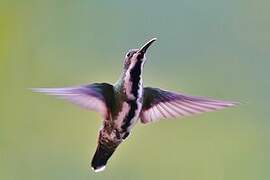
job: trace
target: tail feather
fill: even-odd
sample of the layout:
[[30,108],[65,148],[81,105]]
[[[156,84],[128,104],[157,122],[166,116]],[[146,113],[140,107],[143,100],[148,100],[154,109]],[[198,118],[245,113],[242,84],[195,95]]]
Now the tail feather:
[[108,147],[104,145],[99,143],[95,153],[92,160],[91,165],[92,169],[96,172],[99,172],[105,170],[105,169],[107,162],[114,152],[116,148],[117,147]]

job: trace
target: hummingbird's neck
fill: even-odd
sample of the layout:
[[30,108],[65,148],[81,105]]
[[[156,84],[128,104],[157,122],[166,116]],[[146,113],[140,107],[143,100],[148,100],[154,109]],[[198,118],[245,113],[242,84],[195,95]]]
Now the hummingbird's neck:
[[120,77],[119,81],[118,81],[120,88],[126,96],[128,99],[132,100],[140,98],[142,95],[143,82],[142,78],[143,68],[143,61],[140,60],[135,63],[130,65],[127,69],[125,69]]

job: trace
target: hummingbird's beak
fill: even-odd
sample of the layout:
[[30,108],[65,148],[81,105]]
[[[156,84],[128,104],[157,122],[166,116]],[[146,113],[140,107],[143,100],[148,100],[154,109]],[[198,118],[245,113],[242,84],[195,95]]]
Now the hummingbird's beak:
[[157,40],[158,39],[154,38],[149,41],[144,45],[140,48],[138,52],[143,53],[141,54],[145,54],[147,50],[153,42]]

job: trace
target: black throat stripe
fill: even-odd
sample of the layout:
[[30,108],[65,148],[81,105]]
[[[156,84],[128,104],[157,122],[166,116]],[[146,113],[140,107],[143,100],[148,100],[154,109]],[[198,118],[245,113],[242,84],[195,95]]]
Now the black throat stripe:
[[131,120],[134,118],[135,114],[136,111],[138,107],[137,104],[136,100],[132,100],[127,102],[129,104],[130,108],[130,109],[127,115],[124,119],[123,123],[121,127],[124,133],[125,132],[126,132],[128,128],[131,124]]
[[137,98],[138,96],[138,92],[140,84],[139,85],[141,76],[141,70],[142,60],[138,60],[138,63],[137,61],[135,65],[130,71],[130,80],[132,83],[132,88],[131,92],[134,96],[135,97]]
[[131,120],[134,118],[136,110],[138,109],[137,101],[136,101],[138,98],[138,91],[140,87],[140,86],[141,70],[142,60],[138,60],[138,61],[132,69],[131,68],[130,75],[130,81],[132,81],[132,88],[131,93],[134,95],[135,99],[127,102],[129,104],[130,108],[130,109],[126,117],[125,118],[121,127],[124,130],[122,131],[126,131],[127,129],[131,124]]

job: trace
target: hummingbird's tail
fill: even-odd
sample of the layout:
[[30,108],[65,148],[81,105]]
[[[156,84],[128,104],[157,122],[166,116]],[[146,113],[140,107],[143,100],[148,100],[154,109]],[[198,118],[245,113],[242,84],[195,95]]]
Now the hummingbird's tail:
[[98,143],[98,145],[95,153],[92,160],[91,165],[92,169],[96,172],[99,172],[104,170],[107,162],[108,160],[111,156],[115,150],[117,146],[109,146],[106,144],[104,144]]

